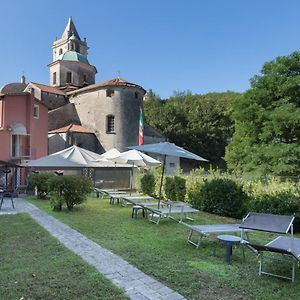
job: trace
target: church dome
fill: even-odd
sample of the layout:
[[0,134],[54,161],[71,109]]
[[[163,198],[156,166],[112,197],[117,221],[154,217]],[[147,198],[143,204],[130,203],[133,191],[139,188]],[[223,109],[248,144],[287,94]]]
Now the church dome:
[[82,62],[88,64],[89,64],[87,57],[77,52],[73,51],[67,51],[62,55],[61,60],[68,61],[77,61]]
[[0,89],[0,93],[3,94],[16,94],[23,93],[27,85],[28,84],[23,83],[19,83],[15,82],[17,83],[10,83],[6,85],[1,88]]

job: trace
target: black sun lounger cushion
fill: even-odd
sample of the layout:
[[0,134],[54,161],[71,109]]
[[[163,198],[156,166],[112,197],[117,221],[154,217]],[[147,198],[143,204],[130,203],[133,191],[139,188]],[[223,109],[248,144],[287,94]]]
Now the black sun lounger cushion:
[[250,213],[249,213],[240,226],[240,228],[247,229],[257,230],[261,231],[279,233],[287,233],[289,230],[293,222],[295,216],[278,215],[258,213],[254,213],[252,212]]
[[283,254],[293,255],[294,257],[300,261],[300,238],[294,238],[282,236],[279,236],[267,244],[265,245],[258,245],[250,243],[248,244],[255,249],[260,252],[263,251],[268,251]]

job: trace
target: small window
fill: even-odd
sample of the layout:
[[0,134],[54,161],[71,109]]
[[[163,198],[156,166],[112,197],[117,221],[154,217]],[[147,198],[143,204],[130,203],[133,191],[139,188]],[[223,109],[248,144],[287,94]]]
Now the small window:
[[38,119],[39,117],[39,105],[34,105],[33,112],[33,117]]
[[57,80],[56,76],[56,72],[54,72],[53,75],[53,85],[56,85]]
[[169,163],[169,165],[172,169],[173,168],[175,167],[175,163]]
[[114,94],[114,90],[108,89],[106,91],[106,97],[112,97]]
[[72,73],[71,72],[67,72],[66,76],[67,74],[67,78],[66,83],[71,83],[72,81]]
[[135,98],[138,99],[139,93],[137,92],[135,92]]
[[112,115],[108,115],[107,118],[107,133],[114,133],[115,131],[115,117]]
[[69,133],[68,136],[68,143],[69,145],[73,145],[73,141],[72,134]]
[[87,75],[85,73],[83,76],[83,81],[86,82],[87,82]]
[[63,51],[62,49],[59,49],[59,55],[62,55]]

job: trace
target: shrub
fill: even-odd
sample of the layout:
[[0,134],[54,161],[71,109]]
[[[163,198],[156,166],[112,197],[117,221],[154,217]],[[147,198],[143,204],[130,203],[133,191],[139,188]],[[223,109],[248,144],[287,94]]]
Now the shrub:
[[185,201],[186,189],[186,179],[182,177],[178,176],[175,176],[174,179],[175,192],[176,196],[175,195],[176,201]]
[[140,182],[141,189],[144,194],[147,194],[153,196],[155,195],[155,176],[151,173],[146,173],[141,177]]
[[294,226],[300,231],[300,195],[294,195],[285,191],[274,195],[266,194],[257,196],[251,199],[248,206],[248,210],[255,212],[268,213],[286,215],[295,215],[295,219]]
[[175,183],[173,177],[166,177],[165,180],[164,187],[165,197],[169,200],[173,200],[174,202],[176,198]]
[[190,194],[191,202],[195,207],[208,212],[219,215],[224,216],[236,218],[241,218],[246,211],[246,204],[248,198],[242,187],[238,185],[233,181],[229,179],[212,179],[211,181],[207,181],[200,185],[198,190],[196,189]]
[[49,191],[49,187],[48,183],[51,178],[55,177],[55,175],[51,173],[40,173],[36,174],[32,174],[28,176],[28,185],[29,187],[35,189],[33,188],[37,187],[37,198],[44,198],[48,195]]
[[176,201],[183,201],[185,200],[186,190],[186,179],[179,176],[175,176],[173,177],[166,177],[165,180],[164,189],[166,198],[169,200]]
[[64,202],[70,211],[75,205],[83,203],[86,200],[87,196],[91,191],[93,185],[91,180],[87,177],[81,176],[83,177],[73,176],[55,176],[49,180],[49,186],[52,193],[53,193],[52,198],[52,204],[54,207],[54,209],[60,208]]

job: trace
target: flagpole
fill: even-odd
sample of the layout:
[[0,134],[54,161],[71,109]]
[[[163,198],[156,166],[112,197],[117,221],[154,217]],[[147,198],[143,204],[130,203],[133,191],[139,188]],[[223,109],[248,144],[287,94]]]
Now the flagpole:
[[159,193],[158,206],[158,210],[160,207],[161,198],[162,194],[162,190],[163,180],[165,168],[166,160],[166,155],[164,155],[162,170],[161,180],[160,185]]

